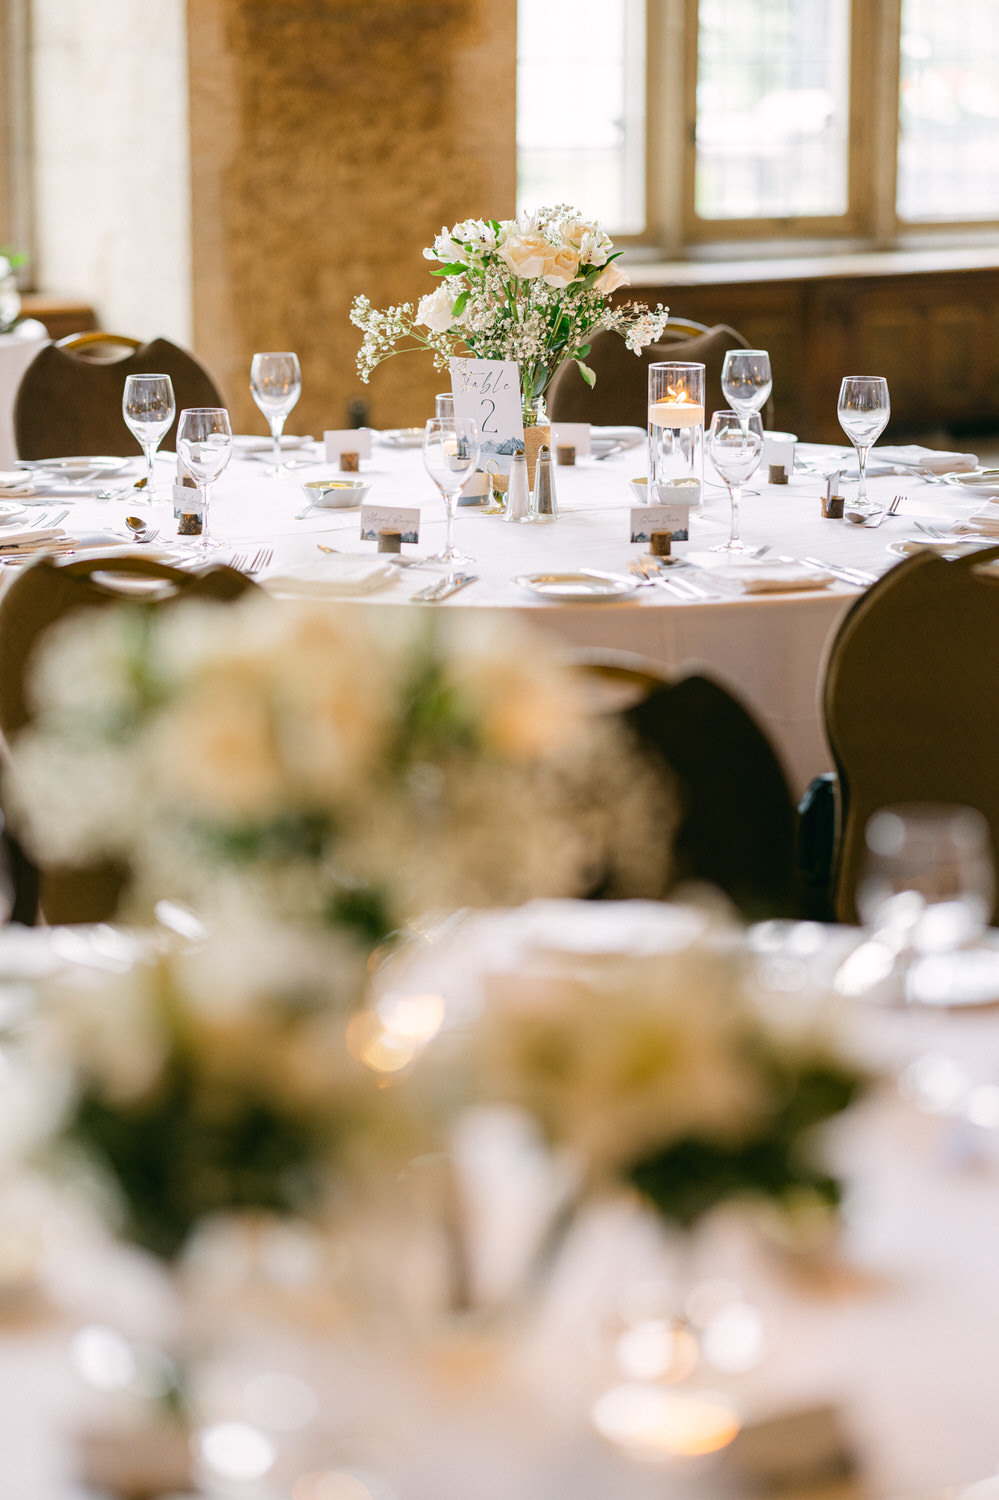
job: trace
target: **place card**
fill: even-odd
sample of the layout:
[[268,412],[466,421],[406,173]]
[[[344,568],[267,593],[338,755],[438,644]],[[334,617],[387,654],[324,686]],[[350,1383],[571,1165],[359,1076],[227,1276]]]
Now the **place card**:
[[551,422],[552,447],[569,446],[573,447],[577,458],[591,454],[591,423]]
[[773,466],[782,467],[789,476],[794,466],[796,438],[794,434],[779,432],[764,432],[761,468],[765,473]]
[[360,459],[370,459],[372,452],[371,429],[360,428],[343,430],[326,430],[323,434],[326,460],[331,462],[339,459],[342,453],[356,453]]
[[670,532],[675,542],[689,540],[689,504],[651,504],[629,509],[631,543],[649,543],[654,532]]
[[361,539],[377,541],[382,532],[398,532],[402,543],[418,543],[421,513],[419,507],[398,507],[371,505],[361,505]]
[[504,473],[508,473],[513,454],[524,451],[524,431],[518,365],[513,361],[505,361],[455,357],[449,360],[456,418],[475,420],[480,436],[480,463],[493,458]]

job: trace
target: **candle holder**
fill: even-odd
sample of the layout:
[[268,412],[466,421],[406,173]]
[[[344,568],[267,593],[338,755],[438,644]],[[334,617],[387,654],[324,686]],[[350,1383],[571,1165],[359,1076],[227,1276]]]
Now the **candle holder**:
[[681,481],[696,480],[699,487],[699,502],[703,494],[705,367],[702,363],[668,361],[649,365],[648,378],[649,465],[648,503],[661,503],[669,498],[668,489]]

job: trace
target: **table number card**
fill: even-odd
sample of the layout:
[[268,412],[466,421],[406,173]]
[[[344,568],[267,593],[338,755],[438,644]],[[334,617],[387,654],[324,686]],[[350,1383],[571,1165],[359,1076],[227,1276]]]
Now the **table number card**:
[[689,504],[650,504],[630,509],[630,538],[632,543],[649,543],[654,532],[669,532],[675,542],[689,540]]
[[516,362],[455,357],[449,360],[456,417],[475,420],[480,434],[480,467],[491,459],[496,461],[502,472],[508,472],[513,454],[524,451],[524,431],[518,367]]
[[361,505],[361,540],[377,540],[383,532],[398,532],[403,543],[418,543],[421,513],[420,507],[399,507],[368,505]]

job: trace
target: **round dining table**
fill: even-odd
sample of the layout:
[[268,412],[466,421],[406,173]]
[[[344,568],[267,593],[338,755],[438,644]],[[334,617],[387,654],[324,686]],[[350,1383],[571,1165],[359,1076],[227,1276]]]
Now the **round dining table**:
[[[630,540],[630,512],[637,504],[629,482],[646,474],[645,436],[635,430],[631,445],[554,470],[559,519],[548,523],[514,524],[467,504],[456,509],[455,540],[475,581],[433,608],[494,612],[501,621],[523,621],[551,633],[575,650],[634,652],[668,675],[706,672],[740,698],[772,737],[795,793],[832,765],[823,734],[819,696],[824,652],[862,586],[817,573],[792,590],[768,592],[767,577],[782,559],[807,559],[863,571],[869,580],[897,562],[918,521],[965,519],[980,502],[962,488],[872,466],[871,495],[888,505],[899,495],[898,511],[873,528],[822,517],[823,471],[849,466],[844,450],[799,444],[798,465],[783,486],[750,480],[740,509],[743,539],[767,550],[751,563],[763,592],[750,592],[713,568],[733,559],[712,549],[729,535],[728,495],[709,468],[702,511],[691,516],[689,540],[673,545],[684,564],[664,576],[693,581],[701,596],[683,597],[661,584],[642,584],[628,569],[649,547]],[[352,598],[365,608],[426,607],[409,601],[442,574],[421,561],[444,544],[444,504],[422,464],[419,447],[374,436],[370,457],[359,465],[369,505],[420,508],[420,541],[401,550],[414,565],[384,568],[375,588],[345,574],[343,554],[379,562],[375,541],[361,540],[360,509],[307,508],[306,480],[339,476],[337,464],[323,458],[321,443],[289,448],[284,472],[268,473],[269,442],[237,439],[231,463],[216,484],[210,507],[211,532],[224,544],[214,556],[250,564],[262,547],[271,553],[257,580],[281,594]],[[79,487],[40,492],[31,503],[69,511],[61,524],[70,535],[112,534],[125,541],[125,515],[142,517],[159,533],[149,551],[178,542],[170,495],[176,461],[172,453],[157,455],[157,499],[152,503],[130,485],[142,472],[141,461]],[[622,597],[570,602],[540,598],[518,581],[529,574],[594,570],[637,585]],[[845,477],[840,487],[850,497],[857,482]],[[111,499],[97,499],[95,485],[111,491]],[[11,520],[30,525],[31,509]]]

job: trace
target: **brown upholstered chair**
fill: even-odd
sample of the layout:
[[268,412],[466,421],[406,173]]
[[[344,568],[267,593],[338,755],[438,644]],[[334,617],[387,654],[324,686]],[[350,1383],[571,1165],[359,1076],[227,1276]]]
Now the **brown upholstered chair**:
[[999,559],[999,547],[950,561],[924,551],[901,562],[858,599],[842,623],[831,647],[823,690],[827,734],[838,771],[839,833],[833,869],[834,906],[839,921],[856,921],[855,893],[864,858],[866,822],[877,809],[891,803],[930,802],[963,804],[979,809],[989,821],[994,847],[999,846],[999,570],[983,566],[987,559]]
[[668,682],[643,658],[602,653],[580,658],[580,664],[602,694],[610,693],[609,708],[620,713],[644,750],[658,763],[679,806],[668,887],[659,894],[665,897],[687,882],[708,883],[723,891],[748,920],[787,916],[793,909],[796,817],[782,765],[764,732],[734,695],[707,677],[695,674]]
[[662,341],[645,349],[638,357],[628,350],[622,337],[607,331],[596,334],[585,362],[597,375],[595,387],[588,387],[573,361],[563,366],[551,384],[545,406],[552,420],[593,423],[603,425],[632,425],[644,428],[647,424],[649,364],[669,359],[705,363],[705,408],[706,422],[716,409],[724,409],[727,403],[721,392],[720,378],[725,354],[729,349],[749,347],[746,339],[724,324],[710,328],[680,320],[669,320]]
[[[34,653],[50,629],[58,622],[77,612],[126,604],[131,608],[160,608],[181,600],[203,599],[229,602],[258,587],[246,575],[224,566],[213,566],[200,573],[184,572],[153,559],[135,555],[103,557],[96,555],[74,560],[42,558],[23,569],[0,599],[0,726],[17,762],[16,733],[31,721],[28,685]],[[127,870],[107,864],[86,869],[47,866],[40,871],[40,905],[47,922],[93,922],[112,917],[127,879]],[[138,596],[123,590],[141,580],[149,580],[150,594]]]
[[[164,338],[145,343],[120,335],[95,332],[77,335],[43,347],[24,373],[16,396],[14,414],[15,437],[19,458],[34,459],[82,454],[134,455],[142,451],[122,419],[122,397],[126,376],[136,373],[163,373],[170,376],[174,388],[178,412],[186,407],[219,406],[224,403],[212,379],[192,355]],[[160,445],[168,451],[175,447],[176,419]]]

